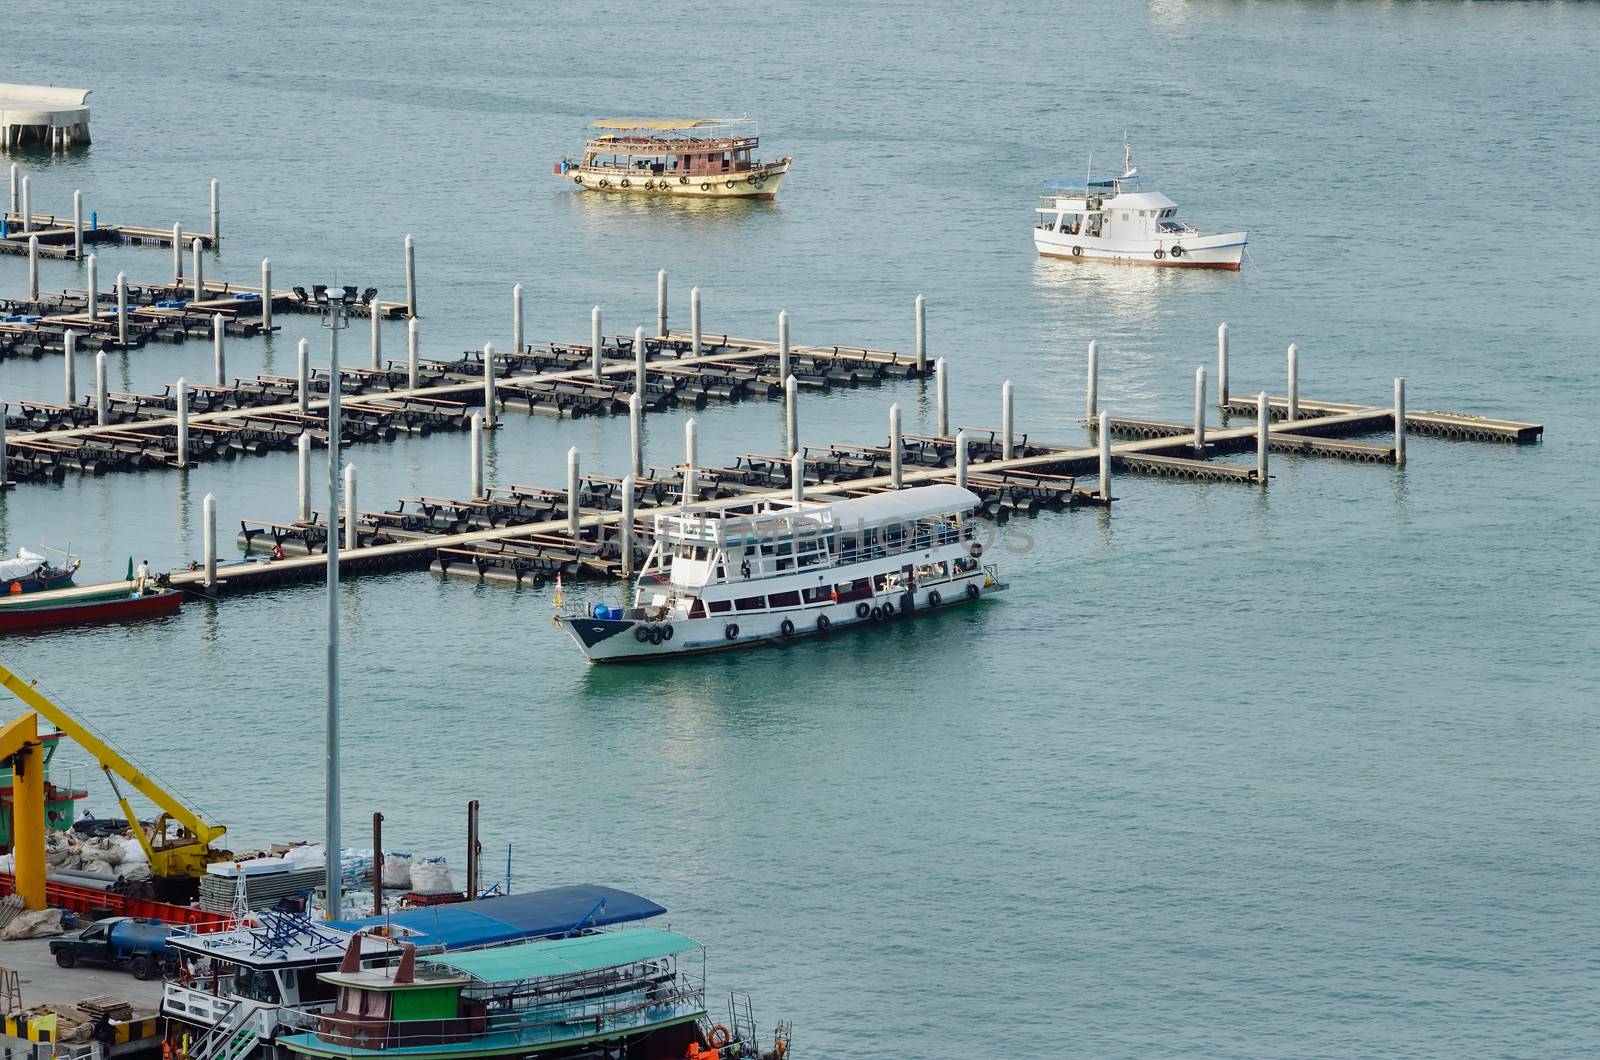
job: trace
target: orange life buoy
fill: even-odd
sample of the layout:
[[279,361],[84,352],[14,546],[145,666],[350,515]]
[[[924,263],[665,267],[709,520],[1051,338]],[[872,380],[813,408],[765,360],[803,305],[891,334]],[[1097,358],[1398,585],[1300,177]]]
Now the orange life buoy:
[[726,1026],[719,1024],[712,1027],[708,1035],[708,1042],[714,1049],[720,1049],[728,1045],[731,1041],[731,1034]]

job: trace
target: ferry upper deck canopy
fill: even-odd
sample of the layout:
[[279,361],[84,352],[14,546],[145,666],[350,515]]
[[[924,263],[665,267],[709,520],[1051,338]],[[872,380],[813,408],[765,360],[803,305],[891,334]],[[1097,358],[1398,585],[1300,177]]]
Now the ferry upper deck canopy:
[[386,926],[392,934],[419,946],[455,949],[565,934],[583,928],[610,926],[664,915],[666,908],[640,895],[607,886],[582,884],[409,910],[395,914],[334,922],[329,925],[349,932]]
[[657,536],[671,540],[724,544],[779,527],[812,532],[830,530],[837,527],[876,526],[965,513],[982,503],[978,495],[951,483],[938,483],[834,501],[803,501],[797,506],[791,500],[776,498],[754,503],[747,499],[734,499],[700,505],[691,505],[655,516]]
[[460,973],[484,984],[514,982],[579,974],[624,966],[698,950],[702,947],[694,939],[670,931],[646,928],[625,930],[580,937],[537,941],[420,959],[419,965]]

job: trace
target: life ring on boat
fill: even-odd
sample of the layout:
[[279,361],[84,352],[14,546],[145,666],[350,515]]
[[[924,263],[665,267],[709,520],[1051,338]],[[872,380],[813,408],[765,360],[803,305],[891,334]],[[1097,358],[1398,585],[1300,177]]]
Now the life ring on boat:
[[653,645],[658,645],[663,642],[665,636],[659,627],[651,627],[649,634],[649,643]]
[[710,191],[712,186],[710,182],[702,182],[700,185],[700,190],[708,192]]
[[661,627],[662,633],[662,639],[665,641],[669,641],[673,638],[674,632],[674,628],[671,624],[667,624]]
[[731,1043],[731,1034],[726,1026],[719,1024],[712,1027],[706,1039],[713,1049],[722,1049]]
[[864,601],[857,604],[855,611],[857,618],[867,618],[871,611],[871,607],[867,602]]
[[789,619],[785,618],[780,625],[780,635],[786,638],[794,635],[795,629],[794,623]]
[[1180,245],[1175,245],[1170,249],[1170,253],[1173,258],[1181,258],[1185,253],[1184,248]]
[[605,178],[601,178],[598,182],[598,187],[605,188],[609,187],[609,180]]
[[975,584],[969,582],[966,587],[966,594],[969,600],[977,600],[980,594],[980,588]]
[[831,628],[831,620],[828,615],[824,614],[818,616],[816,625],[819,633],[827,634]]
[[725,628],[725,638],[730,641],[737,639],[739,632],[739,627],[737,623],[729,623]]
[[622,178],[619,183],[619,186],[624,189],[627,189],[631,187],[631,182],[629,178]]
[[931,608],[937,608],[942,603],[942,597],[938,590],[933,590],[928,594],[927,601],[927,605]]
[[1074,246],[1072,249],[1073,256],[1082,256],[1083,251],[1081,246]]
[[1165,253],[1162,249],[1158,248],[1153,252],[1154,259],[1159,260],[1164,259]]
[[636,640],[641,643],[647,642],[649,638],[649,627],[644,625],[640,625],[635,627],[634,635]]

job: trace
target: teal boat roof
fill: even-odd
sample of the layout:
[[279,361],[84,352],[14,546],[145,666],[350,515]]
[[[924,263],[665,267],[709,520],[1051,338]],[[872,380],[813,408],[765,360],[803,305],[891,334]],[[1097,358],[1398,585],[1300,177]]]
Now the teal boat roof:
[[699,943],[686,936],[660,929],[633,929],[562,939],[536,941],[423,958],[418,962],[458,972],[484,983],[508,982],[569,975],[625,965],[699,949]]

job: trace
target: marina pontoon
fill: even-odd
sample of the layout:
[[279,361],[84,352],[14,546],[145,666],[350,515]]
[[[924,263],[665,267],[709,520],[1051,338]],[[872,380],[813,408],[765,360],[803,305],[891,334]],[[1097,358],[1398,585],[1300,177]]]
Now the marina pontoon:
[[553,166],[553,172],[570,180],[586,191],[706,198],[774,198],[794,159],[786,157],[764,162],[755,158],[760,139],[753,122],[746,119],[695,119],[679,120],[603,119],[593,123],[593,128],[603,131],[588,141],[580,158],[567,157]]
[[981,499],[953,484],[937,484],[836,501],[734,500],[691,506],[655,516],[655,540],[637,580],[632,607],[591,606],[585,613],[561,615],[556,619],[593,662],[608,662],[710,651],[785,640],[913,615],[917,612],[970,601],[1004,588],[994,568],[982,566],[972,513]]

